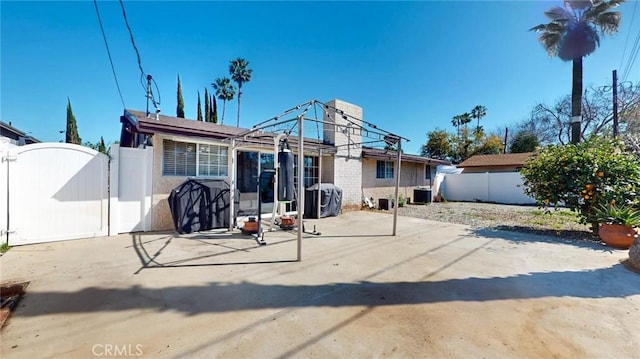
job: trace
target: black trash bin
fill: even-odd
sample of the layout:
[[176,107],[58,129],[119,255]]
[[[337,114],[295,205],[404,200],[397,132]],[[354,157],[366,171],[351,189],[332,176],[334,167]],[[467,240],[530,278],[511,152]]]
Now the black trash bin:
[[416,188],[418,189],[414,189],[414,201],[413,199],[414,204],[422,204],[431,203],[432,201],[432,193],[431,189],[424,189]]

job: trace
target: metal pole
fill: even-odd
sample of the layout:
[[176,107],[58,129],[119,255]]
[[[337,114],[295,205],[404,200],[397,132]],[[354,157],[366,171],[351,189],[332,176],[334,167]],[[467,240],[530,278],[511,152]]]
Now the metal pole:
[[396,237],[397,221],[397,215],[399,204],[399,189],[400,183],[401,161],[401,156],[402,150],[401,145],[402,139],[398,138],[397,155],[397,160],[396,171],[397,173],[396,178],[394,206],[393,225],[393,230],[392,235]]
[[7,212],[6,213],[6,242],[7,246],[9,245],[10,223],[10,189],[9,191],[10,183],[10,175],[9,170],[10,172],[9,159],[9,152],[7,149],[7,155],[6,159],[7,165],[7,178],[6,183],[7,181],[6,200],[7,200],[6,207]]
[[317,199],[318,203],[317,210],[317,217],[319,220],[321,213],[321,205],[322,207],[321,198],[321,188],[322,180],[321,176],[322,172],[322,149],[319,149],[318,168],[318,184]]
[[146,78],[147,80],[147,91],[146,98],[147,96],[146,111],[146,117],[150,117],[149,104],[152,97],[151,92],[151,85],[152,77],[149,73]]
[[298,213],[297,236],[297,261],[302,261],[302,244],[303,224],[304,202],[305,204],[304,193],[304,153],[303,120],[303,116],[298,116],[298,192],[298,198],[297,209]]
[[235,190],[236,186],[235,181],[235,166],[236,158],[235,143],[236,145],[235,139],[231,139],[230,156],[229,172],[230,184],[230,202],[229,206],[230,210],[229,231],[233,230],[234,226],[235,210]]
[[616,138],[618,137],[618,107],[617,84],[617,70],[613,70],[612,74],[613,86],[613,137]]

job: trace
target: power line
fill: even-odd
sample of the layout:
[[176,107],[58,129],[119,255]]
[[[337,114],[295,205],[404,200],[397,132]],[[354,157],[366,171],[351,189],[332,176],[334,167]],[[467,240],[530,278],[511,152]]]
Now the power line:
[[126,108],[121,91],[118,80],[110,51],[107,40],[103,25],[97,4],[97,0],[94,0],[95,9],[104,41],[110,64],[119,95],[123,108]]
[[638,34],[634,42],[634,44],[629,55],[629,57],[623,73],[622,80],[622,82],[626,81],[627,78],[630,74],[631,70],[640,51],[640,31],[638,31]]
[[135,43],[134,36],[131,28],[128,21],[125,8],[122,0],[119,0],[125,24],[129,33],[131,42],[133,47],[136,54],[138,66],[141,74],[140,79],[142,86],[145,91],[146,96],[150,96],[154,106],[157,110],[160,103],[160,95],[158,86],[154,79],[151,79],[156,87],[158,94],[158,101],[156,101],[152,90],[150,86],[145,85],[145,81],[147,77],[141,63],[141,57],[138,49]]
[[634,7],[631,18],[629,26],[629,32],[626,37],[622,55],[619,67],[619,69],[622,69],[622,64],[623,66],[624,59],[629,38],[631,33],[631,29],[632,29],[635,16],[636,9],[639,1],[635,1],[634,3]]

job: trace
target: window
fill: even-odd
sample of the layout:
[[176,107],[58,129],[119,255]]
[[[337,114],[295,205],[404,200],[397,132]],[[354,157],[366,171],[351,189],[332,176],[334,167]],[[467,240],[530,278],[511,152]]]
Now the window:
[[425,179],[427,180],[431,180],[431,167],[430,165],[426,165],[425,168],[426,168],[425,173]]
[[[319,182],[319,158],[314,156],[304,156],[304,179],[303,183],[305,188],[310,187],[315,184]],[[298,170],[298,156],[294,154],[294,182],[297,186]]]
[[228,148],[223,146],[183,142],[163,139],[163,175],[174,176],[222,177],[228,176]]
[[378,160],[377,163],[376,174],[376,178],[381,179],[390,179],[394,178],[394,162],[390,161],[382,161]]

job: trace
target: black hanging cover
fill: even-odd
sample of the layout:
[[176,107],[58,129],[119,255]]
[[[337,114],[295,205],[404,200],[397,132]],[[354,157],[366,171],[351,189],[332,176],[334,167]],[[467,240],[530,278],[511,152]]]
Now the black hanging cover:
[[[229,221],[230,205],[230,186],[223,180],[189,179],[180,185],[172,190],[168,199],[170,209],[174,225],[175,230],[181,234],[220,228],[228,228],[230,224]],[[239,207],[239,191],[236,190],[235,197],[235,212],[233,217],[234,225],[236,220]]]

